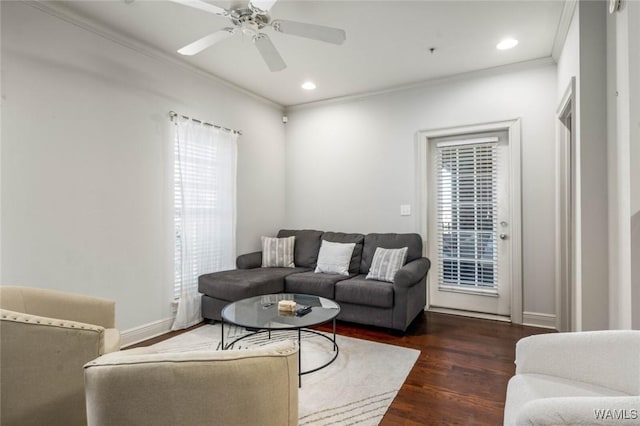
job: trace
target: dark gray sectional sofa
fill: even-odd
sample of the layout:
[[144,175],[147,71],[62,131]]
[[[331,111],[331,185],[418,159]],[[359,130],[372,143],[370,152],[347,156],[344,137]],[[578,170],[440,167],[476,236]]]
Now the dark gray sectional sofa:
[[[295,268],[261,268],[262,255],[260,251],[237,257],[237,269],[206,274],[199,277],[199,291],[202,295],[202,314],[205,319],[220,320],[222,308],[230,302],[253,296],[275,293],[297,293],[317,295],[337,301],[342,306],[338,319],[346,321],[383,327],[404,332],[412,321],[423,311],[426,304],[426,278],[430,265],[430,260],[422,256],[422,238],[417,234],[362,234],[318,231],[314,230],[279,230],[278,238],[295,236],[294,257]],[[314,273],[322,240],[334,242],[356,244],[349,267],[349,275]],[[390,248],[408,247],[407,263],[396,273],[393,283],[365,279],[377,247]]]

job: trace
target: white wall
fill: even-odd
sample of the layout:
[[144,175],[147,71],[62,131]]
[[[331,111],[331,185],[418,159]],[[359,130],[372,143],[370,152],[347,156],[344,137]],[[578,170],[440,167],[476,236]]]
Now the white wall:
[[522,121],[523,242],[524,311],[555,315],[554,284],[554,166],[554,116],[556,93],[556,66],[543,61],[445,79],[420,86],[366,97],[295,107],[288,110],[289,120],[286,130],[286,156],[287,174],[286,199],[287,225],[294,228],[304,227],[347,232],[418,232],[418,219],[414,216],[399,216],[400,204],[410,204],[415,212],[418,202],[416,191],[415,135],[417,131],[506,120],[521,117]]
[[604,2],[579,1],[558,64],[558,99],[562,96],[572,75],[576,77],[576,135],[576,184],[576,230],[574,243],[576,262],[576,283],[575,296],[577,305],[574,314],[574,323],[577,330],[605,329],[609,327],[609,237],[607,160],[606,55],[606,11]]
[[284,135],[280,107],[253,98],[211,78],[151,54],[141,53],[21,2],[2,2],[2,260],[1,283],[60,289],[110,298],[116,301],[118,328],[125,330],[171,317],[173,271],[172,232],[171,144],[168,112],[172,110],[244,131],[239,141],[238,172],[238,253],[258,248],[260,236],[279,228],[284,221]]
[[640,4],[636,2],[622,2],[618,12],[608,17],[608,67],[609,147],[609,191],[610,229],[612,233],[610,237],[610,270],[611,288],[610,315],[612,328],[640,328],[640,147],[640,83],[637,76],[640,72]]
[[628,9],[629,35],[628,42],[629,64],[629,74],[634,77],[630,79],[629,96],[630,124],[630,162],[633,166],[630,171],[631,193],[631,246],[630,255],[632,262],[631,280],[632,292],[632,327],[640,330],[640,79],[637,78],[640,73],[640,2],[626,2],[625,5]]
[[630,179],[629,122],[628,98],[629,76],[627,42],[629,29],[624,5],[623,11],[607,16],[607,103],[609,204],[609,281],[610,285],[609,322],[611,328],[631,328],[631,305],[630,290],[631,271],[629,210],[630,204],[629,189]]
[[580,164],[581,254],[582,284],[582,330],[607,329],[609,324],[608,301],[609,292],[608,279],[608,205],[606,122],[606,2],[581,1],[578,7],[580,15],[580,67],[578,125],[580,129],[578,134],[579,142],[577,157]]
[[[640,2],[626,2],[624,5],[627,15],[629,30],[627,49],[628,47],[630,84],[629,88],[630,130],[630,155],[632,167],[630,171],[631,191],[631,210],[632,216],[640,212],[640,80],[638,77],[640,74]],[[640,260],[640,256],[634,259]]]
[[[575,77],[575,86],[573,95],[574,108],[576,117],[573,117],[575,132],[573,137],[577,142],[580,129],[576,123],[579,115],[580,101],[579,84],[580,72],[579,14],[576,10],[572,16],[568,31],[557,63],[557,101],[559,106],[562,98],[569,88],[571,79]],[[577,223],[572,224],[571,234],[573,240],[572,245],[574,258],[572,267],[573,279],[574,283],[566,284],[571,286],[571,322],[573,329],[580,329],[582,322],[582,296],[580,283],[581,271],[577,264],[581,251],[580,234],[575,231],[579,228],[580,216],[577,212],[579,207],[579,180],[575,178],[579,172],[580,164],[576,163],[572,178],[572,189],[576,198],[572,203],[571,207],[575,210],[574,214]]]

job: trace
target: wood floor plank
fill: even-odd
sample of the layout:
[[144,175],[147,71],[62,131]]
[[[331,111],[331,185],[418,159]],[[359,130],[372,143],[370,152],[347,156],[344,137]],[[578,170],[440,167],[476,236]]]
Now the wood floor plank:
[[380,329],[351,324],[339,323],[337,329],[338,334],[421,350],[420,356],[385,416],[381,425],[502,425],[507,382],[515,372],[515,344],[521,338],[531,335],[552,332],[545,329],[515,325],[502,322],[435,313],[427,313],[419,316],[409,328],[404,336],[397,336]]

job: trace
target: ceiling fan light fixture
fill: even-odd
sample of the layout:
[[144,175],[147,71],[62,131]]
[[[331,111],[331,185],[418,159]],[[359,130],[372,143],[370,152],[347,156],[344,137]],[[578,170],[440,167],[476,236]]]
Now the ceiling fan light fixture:
[[511,38],[506,38],[498,43],[495,47],[499,50],[507,50],[512,48],[518,45],[518,40]]
[[311,81],[306,81],[301,85],[302,89],[310,91],[316,89],[316,87],[317,87],[315,83]]

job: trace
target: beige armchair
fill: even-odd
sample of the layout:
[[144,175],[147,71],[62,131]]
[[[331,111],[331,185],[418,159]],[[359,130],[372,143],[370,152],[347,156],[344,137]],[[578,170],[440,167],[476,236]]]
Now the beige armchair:
[[83,369],[85,363],[105,353],[119,350],[120,334],[115,328],[115,304],[111,301],[57,291],[24,287],[0,286],[0,425],[62,425],[69,426],[86,424],[86,416]]
[[133,349],[105,355],[85,365],[85,375],[88,422],[89,426],[109,426],[152,425],[156,426],[199,425],[239,426],[244,425],[279,426],[298,425],[298,348],[295,342],[285,341],[250,350],[202,351],[167,353],[158,353],[151,347]]

